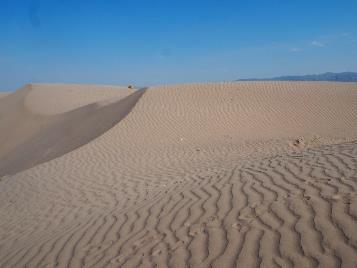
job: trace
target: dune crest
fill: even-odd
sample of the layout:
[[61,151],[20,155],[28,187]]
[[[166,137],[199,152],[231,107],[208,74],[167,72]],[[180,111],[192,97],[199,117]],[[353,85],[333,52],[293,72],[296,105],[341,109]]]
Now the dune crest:
[[[18,144],[15,148],[0,159],[0,176],[8,174],[13,174],[60,156],[73,150],[89,142],[105,132],[118,123],[130,112],[145,90],[139,90],[123,98],[122,96],[116,96],[112,102],[104,101],[88,104],[70,111],[64,113],[69,107],[73,108],[78,106],[78,102],[71,106],[66,102],[67,108],[59,105],[55,108],[57,114],[43,118],[35,114],[26,115],[28,120],[34,118],[32,124],[38,124],[41,119],[47,123],[37,129],[35,136],[31,133],[24,142]],[[52,106],[46,102],[47,106],[37,111],[45,111]],[[49,99],[55,97],[53,92],[51,92]],[[51,89],[46,88],[44,94]],[[82,99],[81,106],[85,103]],[[26,96],[26,100],[32,97]],[[52,114],[55,110],[50,110]],[[58,90],[54,92],[58,94]]]
[[28,85],[31,89],[25,101],[25,105],[31,112],[43,115],[53,115],[67,112],[92,103],[119,98],[124,98],[135,91],[126,87],[118,86],[103,86],[91,85],[69,84],[32,84]]
[[[278,267],[357,267],[357,224],[357,83],[285,82],[249,82],[244,83],[193,84],[155,87],[121,96],[95,97],[82,97],[89,101],[69,100],[66,96],[80,98],[88,92],[81,88],[76,94],[42,90],[31,92],[25,89],[0,99],[0,127],[26,130],[22,136],[0,134],[0,141],[10,140],[10,145],[0,147],[0,172],[5,175],[0,179],[0,267]],[[54,105],[43,104],[39,100],[51,99],[54,95],[59,101]],[[30,126],[19,124],[29,122],[38,122]]]
[[59,85],[37,84],[29,84],[11,94],[6,94],[0,101],[0,159],[12,150],[17,146],[25,142],[30,138],[34,136],[45,127],[52,122],[56,115],[93,103],[115,98],[124,98],[135,91],[121,87],[97,86],[89,86],[89,88],[85,85]]

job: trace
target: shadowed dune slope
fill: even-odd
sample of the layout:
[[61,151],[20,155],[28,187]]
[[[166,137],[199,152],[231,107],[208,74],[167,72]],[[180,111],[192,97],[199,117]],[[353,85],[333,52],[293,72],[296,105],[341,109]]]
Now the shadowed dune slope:
[[0,159],[0,175],[12,174],[52,159],[58,157],[75,149],[87,143],[97,137],[122,120],[131,110],[145,90],[140,90],[120,100],[102,106],[98,103],[90,104],[66,113],[52,117],[41,130],[37,131],[36,135],[29,138],[24,142],[18,145],[9,153]]
[[26,97],[31,89],[30,85],[16,91],[16,92],[8,95],[0,99],[0,129],[1,133],[0,138],[0,158],[1,158],[8,153],[19,144],[20,144],[33,135],[45,125],[49,120],[45,117],[28,111],[24,104]]
[[[112,97],[104,103],[71,108],[65,105],[77,105],[77,101],[59,105],[60,109],[27,100],[26,105],[34,111],[39,108],[41,117],[56,116],[56,121],[44,122],[40,129],[6,155],[10,166],[28,152],[33,152],[23,159],[42,157],[42,152],[60,149],[58,144],[67,144],[73,141],[65,138],[64,127],[83,121],[83,129],[76,129],[72,137],[88,137],[89,142],[58,157],[12,175],[5,175],[0,180],[0,267],[258,267],[356,267],[357,176],[357,83],[278,82],[257,82],[251,83],[190,84],[148,88],[142,96],[140,91],[116,102]],[[113,115],[121,113],[123,108],[128,114],[96,138],[85,136],[104,121],[111,122]],[[41,154],[34,153],[33,144],[40,146],[41,140],[45,145]],[[15,99],[7,99],[6,103],[18,101],[21,90]],[[22,111],[14,108],[13,113],[20,117]],[[122,105],[130,105],[130,113]]]
[[[16,172],[62,155],[88,142],[101,134],[120,121],[131,109],[143,91],[137,92],[125,98],[132,91],[121,88],[112,89],[97,87],[90,87],[70,85],[61,87],[48,85],[28,85],[0,101],[0,145],[0,175]],[[110,97],[109,104],[97,102]],[[87,98],[80,98],[81,94]]]

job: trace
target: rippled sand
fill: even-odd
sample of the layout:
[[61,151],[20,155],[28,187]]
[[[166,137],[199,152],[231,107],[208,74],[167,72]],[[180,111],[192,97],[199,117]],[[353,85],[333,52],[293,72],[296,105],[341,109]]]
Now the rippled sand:
[[75,85],[28,85],[12,94],[0,94],[0,267],[284,267],[357,267],[357,83],[301,82],[245,82],[239,83],[193,84],[153,87],[137,91],[123,87]]

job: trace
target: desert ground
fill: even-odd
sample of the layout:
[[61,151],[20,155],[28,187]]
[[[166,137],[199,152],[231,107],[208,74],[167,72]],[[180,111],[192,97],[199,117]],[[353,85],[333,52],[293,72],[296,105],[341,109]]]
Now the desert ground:
[[261,267],[357,267],[357,83],[305,82],[226,82],[158,86],[138,90],[114,86],[44,84],[29,84],[12,93],[0,93],[0,267]]

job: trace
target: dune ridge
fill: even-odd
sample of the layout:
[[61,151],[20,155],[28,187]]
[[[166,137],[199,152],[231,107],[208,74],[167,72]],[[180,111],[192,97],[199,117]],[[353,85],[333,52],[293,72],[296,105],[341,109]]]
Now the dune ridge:
[[17,147],[0,160],[0,176],[8,174],[12,174],[58,157],[75,149],[91,141],[118,123],[127,115],[138,100],[145,91],[144,89],[131,94],[124,98],[109,104],[103,104],[97,103],[89,104],[71,111],[53,117],[50,122],[33,136],[28,139],[24,142],[16,146]]
[[[93,86],[86,89],[85,86],[73,85],[40,85],[28,85],[8,97],[0,102],[0,129],[2,133],[0,140],[3,144],[0,149],[0,176],[20,171],[65,154],[97,137],[116,124],[129,113],[132,107],[145,90],[127,94],[132,91],[120,88],[111,89]],[[83,90],[87,90],[91,94],[85,94],[86,98],[74,97],[83,95]],[[106,104],[104,100],[108,101],[109,96],[112,103]]]
[[[88,142],[56,158],[15,174],[3,176],[0,181],[0,267],[257,267],[356,267],[357,236],[355,232],[357,215],[356,189],[357,183],[357,83],[275,82],[191,84],[149,88],[143,94],[136,92],[115,102],[111,97],[93,113],[107,107],[120,110],[125,105],[131,107],[126,116],[98,136],[89,138]],[[65,97],[55,110],[67,120],[55,123],[59,127],[79,111],[89,115],[94,104],[69,107]],[[42,112],[47,117],[51,106],[39,106],[27,100],[27,105]],[[89,125],[114,115],[111,111],[91,121]],[[41,138],[53,135],[43,131]],[[91,103],[98,103],[98,99],[92,98]],[[45,95],[39,92],[35,99]]]

